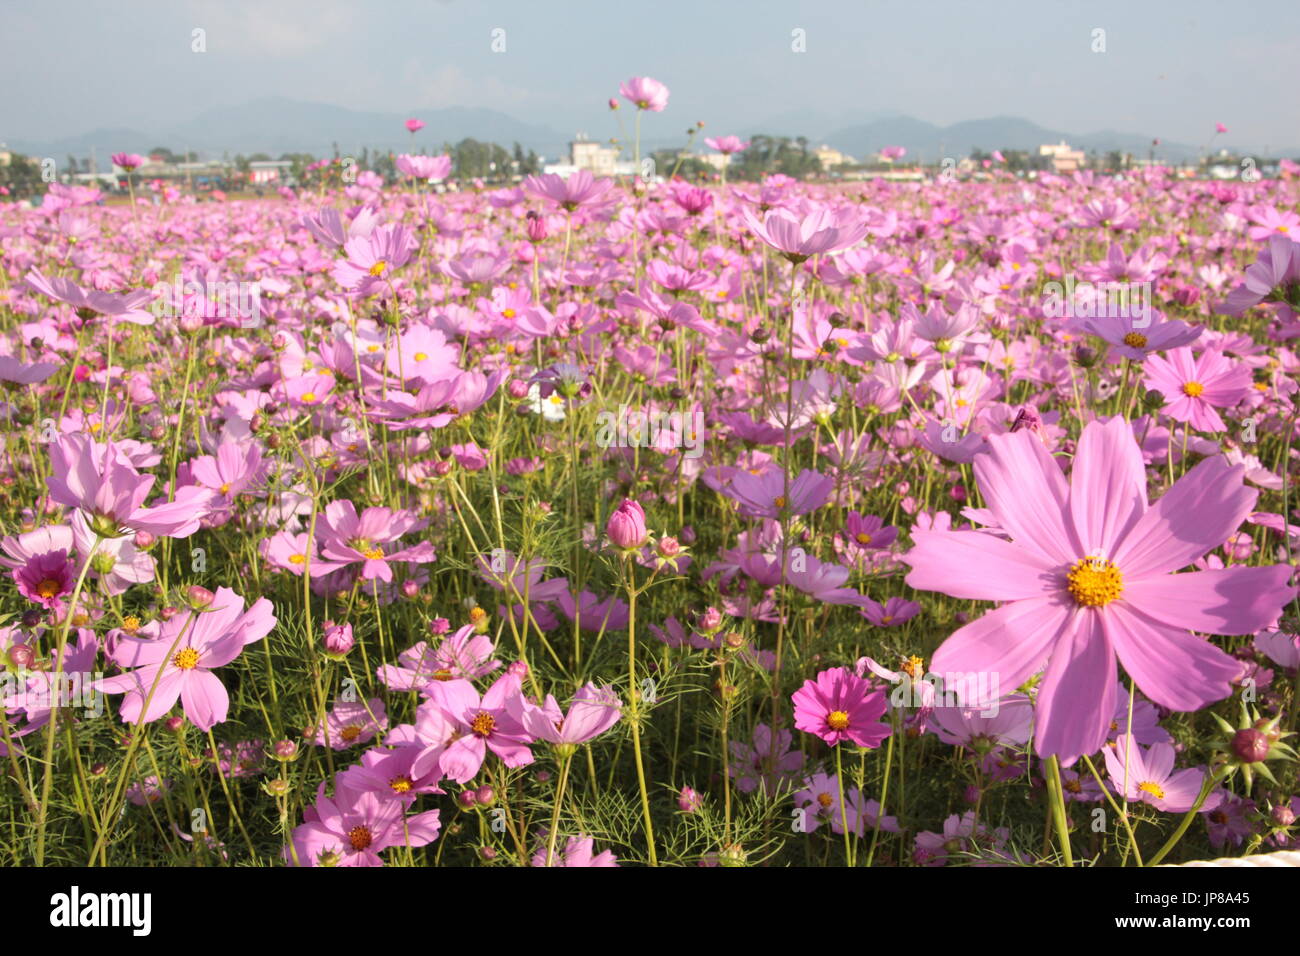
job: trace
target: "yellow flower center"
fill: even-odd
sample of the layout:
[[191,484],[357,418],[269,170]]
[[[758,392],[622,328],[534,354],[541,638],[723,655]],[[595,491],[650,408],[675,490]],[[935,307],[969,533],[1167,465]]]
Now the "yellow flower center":
[[1071,568],[1067,575],[1068,590],[1080,606],[1091,607],[1102,607],[1116,599],[1123,592],[1123,577],[1118,567],[1108,560],[1097,557],[1080,559]]
[[[916,655],[912,655],[905,660],[901,666],[901,670],[915,680],[919,680],[923,674],[924,668],[924,659]],[[887,623],[892,619],[892,615],[881,619]]]
[[356,725],[348,725],[342,729],[341,734],[342,739],[347,742],[352,742],[361,736],[362,730],[360,726]]
[[817,795],[816,800],[823,808],[829,808],[833,802],[833,798],[830,793],[823,792]]
[[405,793],[412,790],[413,782],[409,776],[403,775],[399,775],[390,781],[390,787],[396,793]]
[[141,623],[138,617],[132,615],[124,618],[122,622],[121,629],[129,634],[133,634],[140,629]]
[[1134,348],[1146,348],[1148,341],[1146,336],[1137,332],[1129,332],[1123,338],[1124,345]]
[[370,560],[379,560],[383,558],[384,554],[382,550],[376,547],[373,547],[363,552],[363,553],[366,558]]
[[1185,395],[1192,398],[1199,397],[1204,391],[1204,384],[1194,381],[1190,381],[1183,384],[1182,390]]
[[44,579],[38,585],[36,591],[43,598],[48,599],[52,598],[60,592],[61,586],[59,582],[53,579]]
[[1153,795],[1157,799],[1163,799],[1165,796],[1165,792],[1159,785],[1150,781],[1141,783],[1138,787],[1139,790]]
[[441,668],[434,671],[431,676],[433,680],[442,681],[448,681],[454,678],[450,669],[445,668]]
[[427,353],[423,352],[418,352],[414,354],[414,358],[417,362],[421,362],[425,361],[428,357]]
[[307,391],[301,397],[301,401],[308,404],[313,403],[317,400],[316,394],[311,391]]
[[868,545],[871,543],[872,539],[871,535],[865,532],[860,532],[854,537],[859,544]]
[[305,554],[292,554],[289,558],[290,563],[297,565],[305,564],[306,560]]
[[387,263],[383,260],[379,260],[370,267],[369,272],[370,276],[379,277],[383,275],[387,268]]
[[173,662],[178,669],[187,670],[195,668],[199,659],[199,654],[194,648],[184,648],[175,655]]
[[502,312],[502,316],[507,319],[513,319],[516,315],[516,311],[512,308],[507,308]]
[[474,717],[471,723],[471,730],[477,735],[481,737],[486,737],[491,734],[495,726],[495,719],[492,714],[482,711]]
[[1285,233],[1289,233],[1289,227],[1284,225],[1280,225],[1276,227],[1279,232]]
[[784,509],[787,505],[787,499],[783,496],[776,496],[774,500],[774,505],[779,509]]
[[828,725],[832,730],[841,731],[847,728],[849,724],[849,716],[847,712],[838,710],[830,713],[827,718]]

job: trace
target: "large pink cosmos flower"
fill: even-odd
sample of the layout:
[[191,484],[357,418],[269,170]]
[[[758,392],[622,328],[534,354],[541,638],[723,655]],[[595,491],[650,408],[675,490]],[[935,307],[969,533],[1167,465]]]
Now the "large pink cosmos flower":
[[1188,471],[1155,505],[1148,504],[1142,454],[1126,420],[1087,424],[1080,439],[1070,483],[1037,437],[1027,431],[992,436],[975,461],[976,479],[988,509],[1010,541],[984,531],[913,530],[914,548],[902,558],[912,567],[906,582],[915,589],[938,591],[957,598],[1005,602],[957,631],[935,652],[932,670],[966,677],[945,683],[962,695],[979,674],[996,673],[1001,687],[1018,687],[1047,665],[1038,696],[1036,750],[1068,763],[1103,746],[1116,705],[1116,656],[1147,697],[1172,710],[1193,711],[1227,696],[1242,664],[1191,631],[1215,634],[1251,634],[1272,623],[1297,590],[1289,586],[1290,566],[1235,567],[1173,575],[1225,541],[1253,509],[1258,493],[1243,485],[1244,468],[1215,455]]
[[244,647],[265,637],[276,624],[271,602],[262,597],[245,612],[244,599],[229,588],[218,588],[209,610],[178,615],[157,628],[157,633],[122,637],[109,654],[119,665],[137,669],[96,682],[96,688],[106,693],[126,693],[120,710],[124,723],[150,723],[165,715],[180,699],[186,716],[198,729],[205,732],[226,720],[229,704],[228,692],[212,670],[230,663],[241,653]]
[[735,153],[742,152],[749,147],[750,142],[741,140],[733,135],[718,137],[710,137],[705,139],[705,144],[715,150],[728,156]]
[[1188,422],[1196,431],[1223,432],[1227,427],[1215,409],[1234,407],[1251,393],[1252,375],[1249,366],[1230,360],[1217,350],[1207,350],[1194,357],[1191,348],[1172,349],[1165,357],[1150,354],[1144,363],[1145,385],[1163,395],[1166,402],[1162,410],[1175,421]]
[[452,163],[450,155],[431,156],[413,155],[402,154],[398,156],[395,162],[396,169],[403,174],[412,178],[434,182],[442,181],[450,174]]
[[172,501],[145,508],[143,503],[154,483],[156,477],[141,475],[122,450],[112,442],[101,445],[84,432],[62,436],[50,449],[52,473],[46,480],[51,499],[60,504],[81,509],[88,514],[91,528],[102,537],[118,537],[127,530],[148,532],[155,535],[182,538],[197,530],[201,518],[207,514],[214,497],[213,491],[193,486],[178,488]]
[[523,190],[533,196],[552,201],[566,210],[571,211],[582,205],[598,201],[615,184],[609,179],[595,179],[588,170],[579,170],[566,179],[556,174],[540,174],[530,175],[522,184]]
[[742,215],[747,225],[762,241],[776,249],[789,261],[798,264],[815,255],[847,249],[863,239],[867,233],[867,224],[854,220],[853,214],[821,207],[799,217],[786,210],[772,210],[762,220],[749,208],[742,209]]
[[[1104,755],[1107,772],[1116,788],[1129,801],[1146,802],[1162,812],[1185,813],[1194,806],[1205,779],[1205,769],[1191,768],[1174,772],[1175,750],[1170,743],[1157,743],[1144,749],[1129,735],[1120,735],[1113,746],[1105,748]],[[1223,792],[1211,793],[1201,808],[1202,812],[1212,811],[1222,802]]]

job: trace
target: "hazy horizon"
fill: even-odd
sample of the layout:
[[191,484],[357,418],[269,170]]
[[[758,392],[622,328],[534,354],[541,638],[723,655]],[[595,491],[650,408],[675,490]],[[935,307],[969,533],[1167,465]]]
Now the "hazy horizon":
[[[517,0],[493,2],[395,0],[365,8],[337,0],[141,2],[110,8],[77,3],[29,8],[10,2],[1,3],[0,74],[12,94],[0,102],[0,141],[58,139],[104,128],[160,129],[208,110],[275,96],[381,113],[460,107],[491,109],[566,133],[586,128],[596,139],[610,134],[606,102],[629,75],[653,75],[673,91],[667,111],[642,118],[646,137],[671,138],[701,119],[710,133],[728,133],[785,116],[857,117],[889,111],[939,125],[1006,115],[1077,134],[1111,130],[1197,145],[1210,141],[1216,121],[1229,127],[1215,145],[1248,148],[1292,146],[1300,137],[1300,104],[1293,94],[1300,71],[1300,4],[1268,0],[1225,14],[1206,1],[1135,8],[1110,0],[1090,4],[1009,2],[988,6],[943,2],[913,6],[867,2],[691,4],[668,0],[644,11],[580,0],[554,7]],[[203,29],[206,53],[192,52],[194,29]],[[1096,28],[1105,31],[1105,52],[1094,52]],[[805,52],[793,52],[795,30],[802,30]]]

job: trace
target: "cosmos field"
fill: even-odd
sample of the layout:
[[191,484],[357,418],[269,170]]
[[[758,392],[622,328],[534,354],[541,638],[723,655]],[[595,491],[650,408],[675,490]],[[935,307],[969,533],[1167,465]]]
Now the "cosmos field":
[[[1292,849],[1300,787],[1293,750],[1300,643],[1294,579],[1300,218],[1294,165],[1255,182],[1179,179],[1168,168],[1018,178],[995,161],[979,181],[937,174],[917,183],[718,182],[539,174],[498,189],[452,177],[450,159],[411,152],[394,179],[325,162],[311,182],[256,201],[133,185],[130,201],[104,203],[98,189],[54,183],[38,208],[0,202],[0,531],[0,652],[4,664],[0,864],[89,866],[1147,866]],[[670,91],[646,76],[622,85],[623,110],[662,112]]]

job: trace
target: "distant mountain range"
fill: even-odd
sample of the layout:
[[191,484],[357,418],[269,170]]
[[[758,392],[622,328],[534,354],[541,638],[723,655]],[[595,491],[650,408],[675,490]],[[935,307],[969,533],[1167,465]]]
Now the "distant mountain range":
[[[452,108],[395,113],[352,110],[331,105],[275,97],[256,100],[240,106],[207,110],[183,122],[146,129],[105,128],[55,140],[9,139],[10,148],[32,156],[87,157],[93,149],[101,169],[108,169],[109,155],[117,151],[142,152],[161,146],[179,153],[192,150],[208,158],[262,152],[275,157],[291,151],[330,156],[336,145],[341,155],[357,154],[364,148],[383,151],[430,150],[468,137],[509,147],[516,142],[552,160],[565,153],[574,132],[522,121],[498,111],[475,108]],[[939,126],[892,111],[878,111],[838,116],[810,111],[791,111],[733,129],[704,129],[704,135],[737,131],[743,135],[806,136],[812,145],[827,144],[859,159],[892,145],[907,147],[909,158],[934,163],[946,156],[963,157],[973,149],[1035,149],[1041,144],[1064,140],[1085,152],[1120,150],[1143,158],[1151,148],[1151,136],[1110,130],[1081,134],[1049,129],[1016,117],[995,117]],[[1155,149],[1161,159],[1181,161],[1197,158],[1201,147],[1164,141]],[[681,146],[683,138],[645,137],[642,150]],[[403,129],[406,118],[420,118],[427,126],[414,138]],[[1294,156],[1300,149],[1274,150],[1275,155]]]

